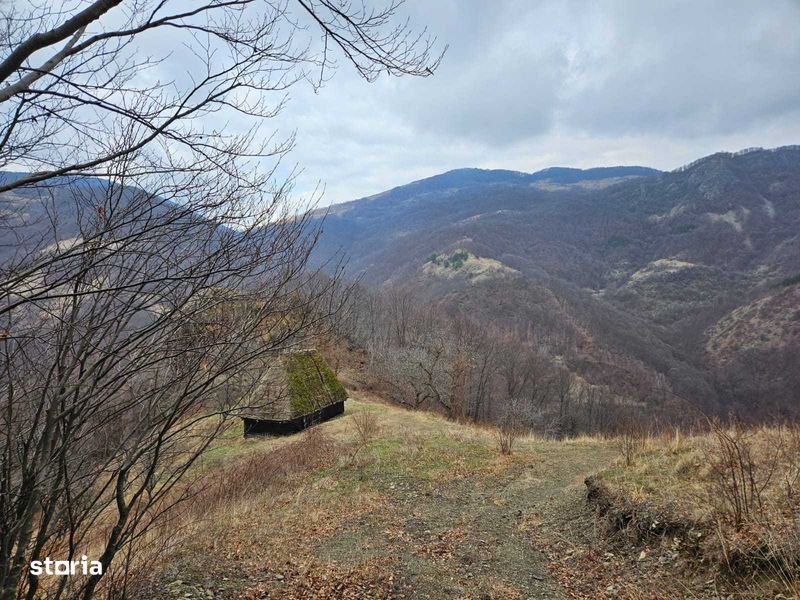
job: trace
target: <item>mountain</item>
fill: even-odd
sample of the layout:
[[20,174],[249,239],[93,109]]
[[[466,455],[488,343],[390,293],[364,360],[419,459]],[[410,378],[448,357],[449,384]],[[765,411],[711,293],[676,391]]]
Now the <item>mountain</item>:
[[501,184],[541,186],[546,189],[550,186],[565,186],[577,184],[586,185],[592,182],[603,182],[607,184],[624,178],[660,174],[659,170],[638,166],[619,166],[587,169],[556,167],[549,168],[530,174],[516,171],[467,168],[452,170],[436,176],[413,182],[373,196],[352,202],[339,204],[332,207],[337,213],[370,200],[404,201],[419,195],[483,185]]
[[[499,335],[539,349],[589,383],[605,386],[625,397],[642,398],[656,388],[714,412],[795,407],[800,381],[795,359],[800,351],[800,146],[711,155],[670,173],[638,166],[589,169],[552,168],[530,174],[500,170],[458,169],[312,214],[311,224],[324,228],[313,258],[319,265],[342,251],[349,257],[348,274],[373,288],[402,287],[422,306],[434,306],[447,315],[461,315],[490,326]],[[47,190],[17,190],[0,195],[0,263],[9,264],[22,259],[31,248],[45,249],[55,242],[67,244],[80,235],[79,222],[98,218],[96,205],[103,188],[88,180]],[[132,189],[119,196],[122,208],[133,195]]]
[[[38,253],[53,250],[58,245],[64,248],[84,240],[84,236],[121,236],[126,232],[147,232],[147,241],[151,246],[156,244],[156,231],[171,230],[158,238],[158,244],[173,244],[174,232],[192,223],[208,230],[203,235],[209,235],[209,248],[214,247],[223,236],[237,235],[236,231],[212,217],[214,200],[208,201],[205,196],[195,196],[178,186],[162,186],[162,195],[157,195],[137,186],[86,176],[53,177],[43,184],[20,187],[0,194],[0,267],[7,268],[13,263],[24,261]],[[0,186],[29,173],[0,172]]]
[[672,393],[710,407],[762,404],[780,398],[785,403],[795,399],[795,375],[783,368],[799,349],[800,305],[796,276],[800,273],[800,146],[711,155],[670,173],[639,167],[615,167],[583,170],[554,168],[531,174],[497,170],[459,169],[329,209],[317,253],[319,260],[339,251],[349,256],[349,272],[374,287],[402,285],[414,289],[422,302],[432,302],[448,312],[467,314],[531,344],[563,339],[572,350],[564,358],[581,377],[622,388],[634,386],[641,374],[665,380]]
[[[554,197],[553,192],[569,191],[575,194],[613,185],[627,179],[659,174],[656,170],[643,167],[612,167],[585,170],[562,168],[551,168],[531,174],[499,170],[460,169],[415,182],[366,198],[333,206],[317,213],[318,219],[326,216],[325,231],[318,254],[322,256],[330,255],[340,248],[344,249],[353,260],[351,270],[364,272],[371,282],[379,283],[383,274],[388,277],[394,274],[396,265],[386,263],[388,257],[379,255],[387,247],[379,241],[388,238],[399,240],[410,235],[458,225],[464,219],[485,218],[494,210],[523,210],[544,199]],[[387,267],[381,272],[375,265]]]

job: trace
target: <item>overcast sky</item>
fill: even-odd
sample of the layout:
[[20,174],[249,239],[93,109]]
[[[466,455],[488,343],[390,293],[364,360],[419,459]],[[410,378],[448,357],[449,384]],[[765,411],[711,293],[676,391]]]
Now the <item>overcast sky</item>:
[[320,181],[327,186],[323,204],[348,201],[456,167],[504,168],[530,172],[549,166],[585,167],[634,163],[668,170],[715,151],[800,143],[800,0],[690,0],[660,1],[407,0],[402,12],[417,26],[426,26],[450,47],[436,75],[425,79],[383,77],[371,85],[362,81],[343,63],[333,79],[316,95],[307,88],[295,88],[279,123],[282,131],[297,130],[297,146],[290,159],[304,169],[297,183],[297,193],[306,194]]

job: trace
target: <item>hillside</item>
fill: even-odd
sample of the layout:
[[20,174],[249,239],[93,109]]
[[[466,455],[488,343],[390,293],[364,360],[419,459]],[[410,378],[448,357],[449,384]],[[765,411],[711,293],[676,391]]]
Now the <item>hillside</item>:
[[[614,450],[592,441],[558,444],[526,439],[512,458],[498,454],[491,431],[454,424],[433,415],[391,407],[362,392],[351,392],[346,416],[321,425],[299,440],[240,441],[236,433],[217,449],[206,469],[220,468],[220,460],[232,473],[255,460],[268,472],[276,461],[287,461],[276,478],[274,474],[260,491],[252,489],[225,499],[224,505],[206,515],[209,523],[174,555],[157,585],[165,590],[156,597],[291,598],[324,597],[350,598],[563,597],[558,584],[548,572],[545,556],[533,541],[528,528],[555,509],[547,504],[552,497],[575,499],[583,495],[583,477],[610,461]],[[357,420],[367,415],[375,419],[374,429],[363,441],[359,436]]]
[[[172,212],[189,217],[190,213],[166,197],[154,196],[132,186],[110,185],[102,180],[88,177],[55,178],[48,186],[20,188],[0,194],[0,264],[4,267],[27,260],[36,253],[68,248],[88,236],[96,235],[103,230],[104,222],[113,217],[124,223],[125,230],[133,230],[138,222]],[[0,182],[14,180],[23,174],[12,172],[0,172]]]
[[[415,182],[366,198],[337,205],[318,211],[318,219],[326,216],[325,231],[318,250],[319,256],[325,256],[342,247],[352,260],[351,273],[364,272],[370,282],[380,283],[408,272],[410,267],[401,257],[391,261],[390,249],[402,250],[420,238],[435,235],[437,230],[444,230],[490,217],[496,213],[513,216],[514,209],[525,211],[533,209],[535,204],[564,192],[580,193],[592,188],[602,188],[628,179],[659,174],[656,170],[643,167],[614,167],[582,170],[562,168],[547,169],[531,174],[500,170],[460,169]],[[414,255],[424,254],[425,250],[416,247]],[[435,251],[436,247],[428,243],[425,247]]]
[[[458,170],[396,188],[382,194],[333,207],[324,222],[324,234],[316,253],[319,259],[340,251],[349,256],[349,273],[375,288],[403,286],[414,290],[422,303],[432,303],[451,314],[466,314],[530,345],[554,339],[569,339],[572,369],[596,382],[599,372],[611,369],[617,390],[624,387],[623,365],[635,363],[643,378],[666,378],[670,392],[711,410],[752,409],[756,403],[745,383],[731,392],[731,364],[743,380],[755,370],[753,352],[738,351],[758,346],[758,365],[767,364],[766,380],[783,370],[770,367],[770,358],[796,351],[796,336],[787,327],[772,327],[769,344],[754,345],[738,335],[758,336],[759,321],[729,325],[757,314],[744,308],[752,303],[767,303],[781,311],[775,322],[792,323],[798,308],[795,295],[786,291],[800,270],[800,146],[714,154],[668,174],[638,167],[580,170],[552,169],[529,175],[506,171]],[[769,385],[769,396],[791,404],[795,392],[785,379],[778,385]],[[726,332],[724,357],[716,350],[722,330]],[[453,261],[453,256],[465,254],[470,259]]]
[[[385,404],[368,393],[351,390],[346,415],[319,426],[304,436],[269,440],[242,440],[236,429],[204,459],[203,471],[212,477],[247,478],[222,495],[200,494],[196,506],[205,514],[190,537],[159,569],[151,594],[159,598],[211,597],[232,598],[370,597],[417,598],[487,597],[492,598],[560,598],[566,594],[548,569],[545,541],[536,537],[544,532],[554,542],[567,517],[579,514],[585,476],[612,462],[616,449],[597,439],[558,443],[526,438],[511,457],[499,454],[492,431],[451,423],[429,413],[411,412]],[[364,436],[360,431],[369,416],[372,430]]]
[[[691,555],[677,552],[685,532],[664,539],[658,532],[642,542],[608,534],[587,502],[587,486],[598,472],[605,472],[610,481],[635,486],[643,471],[663,485],[688,477],[684,468],[653,471],[661,455],[678,442],[680,459],[698,460],[698,442],[648,439],[647,448],[632,456],[633,468],[625,467],[625,440],[585,437],[559,442],[526,435],[516,441],[512,455],[500,454],[496,429],[451,422],[428,412],[414,412],[393,406],[364,388],[351,373],[345,377],[350,396],[345,414],[299,435],[286,438],[242,439],[240,427],[233,427],[203,459],[194,476],[203,484],[181,521],[182,542],[165,555],[141,578],[137,597],[158,599],[187,598],[485,598],[502,600],[530,598],[640,598],[642,590],[649,590],[647,598],[717,598],[719,593],[740,589],[713,565],[694,563]],[[684,541],[697,542],[696,532],[691,530]],[[648,491],[658,501],[664,500],[655,488]],[[657,518],[641,509],[640,518]]]

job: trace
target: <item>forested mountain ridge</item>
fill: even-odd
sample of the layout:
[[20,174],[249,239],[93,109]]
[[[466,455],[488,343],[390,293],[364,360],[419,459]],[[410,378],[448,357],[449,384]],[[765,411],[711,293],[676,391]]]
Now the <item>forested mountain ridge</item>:
[[[643,167],[615,167],[583,170],[556,168],[529,174],[498,170],[460,169],[315,213],[308,224],[324,228],[314,255],[319,264],[341,251],[348,257],[347,274],[376,289],[404,289],[418,306],[435,306],[448,316],[465,316],[490,328],[495,335],[537,349],[590,384],[604,386],[623,396],[652,397],[654,388],[694,402],[708,410],[723,411],[738,405],[746,411],[766,403],[793,404],[796,385],[795,355],[800,348],[800,285],[800,146],[735,153],[717,153],[668,174]],[[68,244],[77,234],[78,217],[96,219],[92,189],[78,194],[57,188],[53,197],[25,191],[1,195],[0,253],[8,259],[32,243],[44,247],[56,241]],[[25,224],[25,244],[15,220]]]
[[659,174],[656,170],[643,167],[613,167],[582,170],[556,167],[530,174],[504,170],[458,169],[392,189],[370,197],[331,206],[316,212],[318,218],[326,217],[325,229],[327,233],[321,240],[318,255],[323,256],[334,251],[340,246],[347,250],[352,262],[351,271],[364,270],[367,277],[378,282],[378,271],[366,269],[363,263],[371,252],[381,252],[382,245],[373,243],[373,237],[390,237],[399,238],[412,233],[449,225],[457,221],[456,217],[467,218],[482,215],[493,208],[515,208],[515,200],[527,204],[529,200],[549,196],[546,192],[563,191],[580,192],[589,188],[605,187],[629,178]]
[[647,379],[666,379],[672,392],[706,406],[761,404],[780,396],[787,402],[794,398],[793,380],[784,367],[797,350],[799,308],[795,278],[800,272],[800,146],[754,150],[737,153],[717,153],[672,172],[661,173],[639,167],[580,170],[552,169],[529,175],[506,171],[457,170],[330,209],[316,256],[323,257],[340,250],[349,256],[349,272],[371,286],[400,286],[413,289],[420,303],[432,302],[451,314],[467,314],[531,345],[554,339],[567,340],[569,362],[575,371],[593,381],[625,388],[634,372],[648,372]]

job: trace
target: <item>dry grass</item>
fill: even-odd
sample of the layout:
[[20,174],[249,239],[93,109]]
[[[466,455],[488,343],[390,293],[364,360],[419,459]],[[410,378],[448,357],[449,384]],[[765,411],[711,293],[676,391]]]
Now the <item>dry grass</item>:
[[[149,577],[155,589],[181,579],[181,585],[170,588],[177,596],[210,585],[231,590],[219,594],[226,598],[247,597],[246,591],[261,597],[288,597],[314,589],[327,590],[325,580],[341,585],[341,596],[364,589],[423,564],[433,588],[452,580],[452,570],[466,547],[492,542],[492,534],[478,532],[487,513],[517,513],[508,497],[511,481],[549,498],[542,488],[576,485],[583,477],[564,476],[559,470],[569,470],[598,448],[604,448],[604,461],[611,457],[610,443],[595,439],[554,442],[531,436],[518,436],[511,456],[498,452],[495,428],[452,422],[431,413],[411,411],[381,402],[365,391],[353,391],[344,416],[321,424],[299,437],[243,441],[236,430],[217,443],[197,476],[202,485],[184,516],[180,541],[153,563],[162,566]],[[475,478],[476,491],[485,485],[489,503],[458,491],[457,502],[466,502],[473,514],[451,511],[454,490],[471,490]],[[498,571],[462,583],[470,589],[484,591]],[[376,571],[370,572],[371,556],[396,557]],[[276,572],[286,575],[280,582],[254,583]],[[495,527],[514,527],[514,520],[498,518]],[[530,565],[520,563],[521,572],[527,573]],[[532,498],[522,492],[516,500]],[[358,449],[358,461],[352,460],[352,453]]]
[[677,429],[671,434],[634,439],[621,438],[622,454],[616,465],[602,473],[599,482],[606,487],[614,509],[607,512],[627,528],[635,522],[638,534],[648,534],[648,519],[654,533],[671,526],[682,531],[696,530],[703,539],[692,548],[705,560],[731,576],[747,576],[755,587],[762,578],[778,578],[789,592],[798,593],[798,568],[800,564],[800,494],[797,489],[800,478],[800,427],[794,425],[748,428],[739,425],[723,426],[712,424],[708,434],[687,436]]
[[[245,523],[266,510],[273,510],[301,488],[309,474],[335,461],[340,448],[336,441],[318,428],[312,428],[290,439],[266,439],[261,442],[242,439],[241,428],[234,427],[231,432],[239,435],[223,435],[177,493],[181,501],[169,503],[147,535],[138,539],[129,547],[133,559],[128,567],[132,570],[127,579],[133,582],[129,593],[151,595],[145,591],[162,572],[152,565],[169,565],[188,543],[202,544],[210,555],[218,552],[217,532],[234,525]],[[310,510],[306,530],[314,531],[314,511]]]
[[337,452],[337,445],[334,440],[316,428],[310,428],[298,439],[281,446],[271,452],[255,451],[223,469],[214,471],[200,483],[199,490],[193,497],[190,510],[198,515],[207,514],[214,509],[228,505],[232,502],[271,490],[284,488],[291,484],[293,478],[305,474],[334,460]]

